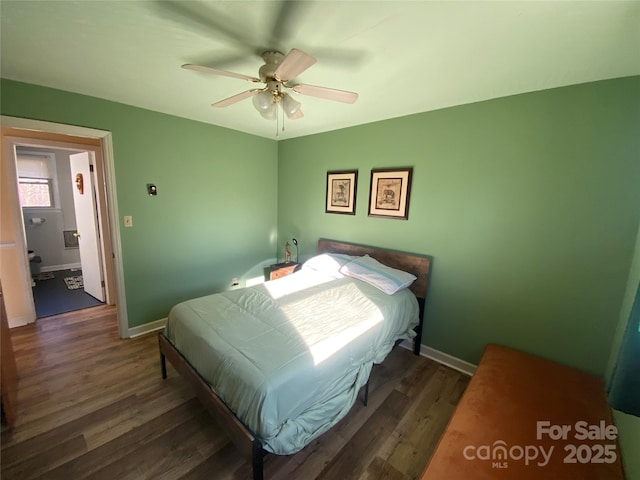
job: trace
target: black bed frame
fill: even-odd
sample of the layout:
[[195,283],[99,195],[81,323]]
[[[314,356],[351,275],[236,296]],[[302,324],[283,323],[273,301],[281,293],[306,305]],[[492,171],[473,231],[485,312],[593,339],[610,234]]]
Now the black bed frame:
[[[263,480],[263,462],[266,452],[258,438],[238,419],[233,411],[215,394],[207,383],[161,331],[158,336],[162,376],[165,380],[167,376],[166,363],[167,359],[184,379],[191,384],[198,398],[228,435],[240,453],[252,466],[254,480]],[[388,266],[414,274],[417,278],[409,288],[417,297],[420,309],[419,323],[415,330],[417,334],[414,340],[413,354],[419,355],[423,327],[426,297],[430,274],[431,257],[426,255],[413,254],[374,247],[325,239],[319,239],[318,244],[318,253],[339,253],[358,256],[367,254]],[[364,393],[364,403],[367,404],[369,385],[367,381]]]

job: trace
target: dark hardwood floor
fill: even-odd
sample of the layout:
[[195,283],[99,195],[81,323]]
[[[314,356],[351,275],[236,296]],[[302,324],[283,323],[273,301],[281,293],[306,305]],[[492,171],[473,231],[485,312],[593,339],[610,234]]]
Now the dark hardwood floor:
[[[11,330],[19,375],[18,410],[16,423],[12,430],[3,425],[0,459],[2,480],[55,479],[246,479],[251,478],[250,469],[214,422],[203,409],[179,375],[168,365],[168,380],[161,380],[156,334],[151,334],[129,340],[118,339],[116,315],[114,307],[103,306],[38,320],[36,324]],[[265,459],[265,480],[326,479],[415,479],[420,475],[470,378],[425,358],[415,356],[403,348],[396,348],[382,365],[374,367],[371,379],[369,405],[365,408],[359,401],[339,424],[297,454],[290,456],[268,455]]]

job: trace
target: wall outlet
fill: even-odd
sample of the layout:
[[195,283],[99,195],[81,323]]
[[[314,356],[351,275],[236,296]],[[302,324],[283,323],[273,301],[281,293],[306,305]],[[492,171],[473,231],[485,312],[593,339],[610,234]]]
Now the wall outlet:
[[132,216],[124,216],[123,220],[124,222],[124,227],[132,227],[133,225]]

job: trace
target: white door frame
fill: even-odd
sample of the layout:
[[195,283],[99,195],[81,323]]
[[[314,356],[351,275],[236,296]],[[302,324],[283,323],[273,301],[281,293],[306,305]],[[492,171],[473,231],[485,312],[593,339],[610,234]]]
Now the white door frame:
[[[117,202],[115,168],[113,154],[112,136],[111,132],[83,127],[14,117],[0,116],[0,122],[3,127],[36,130],[49,133],[77,136],[96,139],[100,140],[102,148],[102,157],[104,168],[105,186],[107,197],[107,209],[112,251],[114,256],[113,261],[115,281],[115,300],[118,316],[119,333],[121,338],[126,338],[130,337],[127,314],[122,257],[122,249],[120,239],[119,215]],[[29,266],[26,245],[26,240],[23,239],[25,246],[21,249],[21,253],[24,257],[21,263],[26,270]],[[18,200],[14,204],[16,218],[22,218],[22,213]],[[29,143],[37,143],[37,139],[29,139]],[[28,293],[31,297],[31,286]],[[108,256],[108,251],[103,253]]]

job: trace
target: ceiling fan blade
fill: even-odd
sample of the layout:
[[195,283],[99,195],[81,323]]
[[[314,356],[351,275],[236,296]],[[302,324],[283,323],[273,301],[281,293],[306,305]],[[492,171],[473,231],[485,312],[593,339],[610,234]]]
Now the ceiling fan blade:
[[[369,55],[363,49],[353,49],[344,47],[340,48],[313,46],[312,50],[316,59],[325,66],[329,66],[353,70],[361,67],[366,61]],[[297,42],[298,47],[304,48],[305,47]]]
[[286,0],[281,2],[277,14],[275,15],[273,24],[271,28],[270,35],[266,44],[273,48],[280,49],[285,45],[290,44],[293,36],[300,28],[305,12],[310,7],[310,3],[297,0]]
[[245,25],[239,23],[219,9],[204,1],[162,0],[156,0],[150,3],[155,6],[158,13],[167,19],[186,27],[198,30],[210,37],[217,39],[223,38],[248,51],[256,52],[259,47],[249,35],[250,29]]
[[358,93],[335,89],[304,84],[298,84],[291,87],[291,88],[298,93],[305,95],[321,98],[329,100],[353,104],[358,98]]
[[296,77],[318,61],[313,57],[300,50],[294,48],[286,55],[280,64],[279,64],[274,73],[274,77],[281,82],[285,82]]
[[212,104],[212,107],[220,108],[229,106],[240,101],[253,96],[263,91],[263,89],[253,89],[235,95],[222,100]]
[[198,65],[208,65],[215,66],[216,69],[232,70],[239,65],[244,65],[248,58],[251,58],[253,52],[233,52],[226,54],[220,54],[217,52],[210,51],[202,54],[191,56],[189,58],[189,64]]
[[231,72],[210,67],[192,64],[183,64],[182,68],[201,72],[213,74],[235,78],[257,83],[261,82],[261,80],[257,78],[242,74]]

